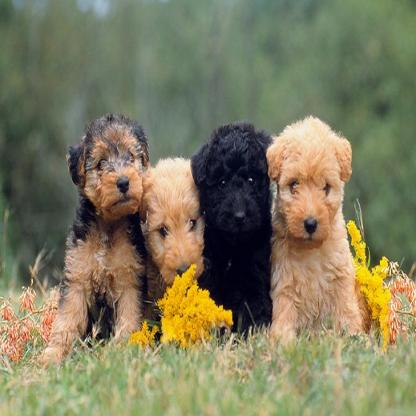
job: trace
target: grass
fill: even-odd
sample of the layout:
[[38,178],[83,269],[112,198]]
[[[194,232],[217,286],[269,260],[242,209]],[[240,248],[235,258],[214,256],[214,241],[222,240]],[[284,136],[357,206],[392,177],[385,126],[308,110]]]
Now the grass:
[[416,345],[414,339],[402,343],[383,354],[371,337],[341,338],[330,334],[310,340],[303,336],[296,345],[290,348],[271,348],[265,335],[259,332],[247,340],[229,339],[220,345],[215,342],[186,351],[169,346],[160,347],[155,350],[143,350],[134,346],[96,346],[89,350],[79,346],[72,355],[61,367],[41,368],[31,359],[0,373],[0,415],[60,415],[77,414],[100,415],[256,415],[279,414],[283,415],[368,414],[414,415],[416,407]]
[[[161,346],[153,350],[143,350],[136,346],[96,345],[90,348],[78,344],[72,355],[59,367],[42,368],[35,362],[41,346],[29,347],[26,357],[19,364],[3,367],[0,360],[0,415],[121,415],[299,415],[412,415],[416,413],[416,340],[412,337],[383,353],[373,336],[338,337],[329,332],[311,339],[305,335],[291,348],[271,347],[265,334],[258,332],[245,341],[234,337],[221,343],[216,341],[186,351],[170,346]],[[1,277],[10,276],[13,257],[7,254],[5,240],[0,242],[0,293],[17,299],[19,295]],[[35,281],[39,266],[37,261],[30,270]]]

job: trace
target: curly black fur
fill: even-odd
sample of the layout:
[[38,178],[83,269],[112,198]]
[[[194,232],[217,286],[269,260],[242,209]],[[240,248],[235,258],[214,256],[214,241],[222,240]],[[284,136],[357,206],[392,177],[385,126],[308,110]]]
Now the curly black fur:
[[191,163],[193,176],[200,194],[201,209],[206,220],[204,258],[205,270],[199,280],[201,287],[207,288],[216,302],[233,311],[234,329],[245,333],[251,325],[268,325],[271,320],[272,303],[270,298],[271,210],[270,184],[267,169],[266,150],[271,141],[271,137],[262,131],[256,131],[251,124],[237,123],[223,126],[214,131],[210,139],[192,158]]

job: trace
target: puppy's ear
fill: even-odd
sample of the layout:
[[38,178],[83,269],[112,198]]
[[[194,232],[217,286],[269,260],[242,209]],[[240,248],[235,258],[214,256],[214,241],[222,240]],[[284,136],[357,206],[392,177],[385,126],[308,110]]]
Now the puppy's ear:
[[272,143],[267,150],[266,154],[268,166],[268,172],[271,179],[276,182],[279,180],[283,158],[283,154],[286,146],[284,138],[278,137],[274,137]]
[[69,170],[73,183],[78,186],[83,187],[85,182],[85,149],[84,138],[79,145],[69,146],[69,150],[67,156],[66,155]]
[[151,187],[152,181],[152,169],[149,169],[143,174],[142,179],[142,184],[143,188],[142,195],[142,200],[139,209],[139,214],[142,222],[147,222],[148,202],[149,192]]
[[265,153],[271,144],[272,142],[272,138],[270,135],[263,131],[259,131],[256,135],[258,142],[263,150]]
[[348,182],[351,176],[352,172],[352,149],[350,144],[348,140],[342,137],[338,137],[336,145],[336,154],[338,162],[340,166],[340,177],[343,182]]
[[205,143],[200,149],[191,159],[191,169],[194,181],[197,187],[200,187],[204,182],[206,178],[207,172],[207,163],[209,151],[209,143]]
[[149,160],[148,139],[146,135],[146,134],[141,126],[137,124],[135,124],[133,128],[133,133],[135,137],[137,140],[139,148],[139,154],[142,160],[143,167],[146,169],[149,167]]
[[146,170],[150,165],[149,156],[148,146],[147,142],[143,142],[145,143],[141,143],[140,150],[140,154],[142,161],[143,166]]

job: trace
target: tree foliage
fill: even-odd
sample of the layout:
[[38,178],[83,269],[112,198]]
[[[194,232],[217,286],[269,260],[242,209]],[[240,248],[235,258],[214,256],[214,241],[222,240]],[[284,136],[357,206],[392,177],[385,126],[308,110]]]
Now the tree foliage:
[[287,124],[308,114],[317,115],[349,138],[353,145],[353,178],[346,190],[346,216],[354,217],[353,202],[358,198],[363,209],[367,240],[379,258],[383,253],[392,259],[403,260],[408,268],[416,259],[415,217],[416,197],[411,179],[416,177],[416,154],[413,110],[416,104],[416,36],[416,3],[409,0],[383,0],[364,2],[357,0],[199,0],[120,0],[3,0],[0,4],[0,170],[1,200],[11,211],[11,245],[21,264],[29,264],[42,248],[53,250],[52,265],[61,265],[64,239],[74,211],[76,194],[67,172],[65,157],[67,146],[79,140],[87,120],[109,111],[123,112],[140,121],[150,135],[152,160],[169,155],[191,155],[219,123],[245,119],[276,134]]

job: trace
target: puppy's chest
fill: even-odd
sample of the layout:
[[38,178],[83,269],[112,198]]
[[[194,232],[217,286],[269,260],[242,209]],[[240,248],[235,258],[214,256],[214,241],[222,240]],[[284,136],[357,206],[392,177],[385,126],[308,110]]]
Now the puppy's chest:
[[294,259],[284,262],[277,271],[279,281],[277,286],[286,291],[289,286],[295,298],[294,298],[299,313],[307,320],[320,320],[332,313],[333,307],[333,298],[337,277],[336,272],[329,266],[319,261],[319,259],[306,259],[300,262]]
[[333,288],[334,282],[336,278],[336,275],[323,265],[319,263],[311,265],[306,265],[295,272],[295,276],[294,276],[298,293],[303,297],[312,297],[318,299],[323,298],[327,298],[330,294]]
[[253,273],[253,269],[257,269],[260,274],[262,264],[255,263],[253,259],[251,259],[249,254],[243,254],[240,256],[235,256],[227,258],[223,263],[224,264],[217,265],[216,270],[220,284],[218,288],[224,298],[231,298],[244,300],[255,292],[258,281],[256,280],[258,277],[257,273]]
[[78,247],[78,256],[81,260],[81,273],[87,276],[84,286],[87,292],[88,298],[104,298],[110,303],[117,301],[123,291],[127,288],[133,286],[137,286],[139,275],[143,273],[144,267],[140,258],[130,240],[127,230],[123,228],[114,232],[110,235],[97,229],[92,230],[85,243]]

